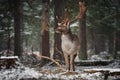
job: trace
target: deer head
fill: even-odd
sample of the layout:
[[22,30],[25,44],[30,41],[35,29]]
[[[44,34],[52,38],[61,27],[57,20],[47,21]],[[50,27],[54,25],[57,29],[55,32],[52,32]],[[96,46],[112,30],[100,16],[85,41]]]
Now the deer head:
[[[70,19],[68,13],[68,9],[66,9],[65,16],[65,17],[61,22],[58,22],[58,26],[56,30],[57,33],[62,33],[68,31],[69,27]],[[56,17],[58,21],[60,21],[58,19],[60,18]]]
[[82,19],[84,16],[87,9],[84,2],[79,2],[79,12],[75,19],[74,20],[70,20],[70,18],[68,9],[66,9],[65,13],[65,17],[62,21],[60,18],[56,17],[58,21],[59,21],[61,20],[61,22],[59,22],[58,22],[58,26],[56,30],[57,33],[63,33],[68,31],[69,30],[70,30],[69,26],[71,26],[69,25],[77,21],[78,20]]

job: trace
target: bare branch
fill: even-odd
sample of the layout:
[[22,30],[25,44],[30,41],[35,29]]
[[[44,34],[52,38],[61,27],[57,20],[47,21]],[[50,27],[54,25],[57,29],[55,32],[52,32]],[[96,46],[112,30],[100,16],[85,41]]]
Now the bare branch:
[[62,66],[55,60],[49,57],[40,55],[34,54],[36,56],[40,58],[48,59],[49,60],[53,62],[58,66],[60,70],[63,70]]
[[56,51],[62,55],[63,53],[56,47],[55,46]]

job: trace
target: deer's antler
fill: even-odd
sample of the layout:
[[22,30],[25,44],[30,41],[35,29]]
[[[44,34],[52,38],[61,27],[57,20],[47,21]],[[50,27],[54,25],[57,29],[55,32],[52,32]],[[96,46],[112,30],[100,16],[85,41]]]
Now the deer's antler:
[[56,18],[58,21],[58,27],[60,25],[65,26],[69,25],[70,19],[69,13],[68,9],[65,9],[65,14],[63,19],[60,17],[56,16]]
[[60,23],[60,25],[66,26],[72,24],[78,20],[82,19],[84,16],[87,10],[87,7],[85,6],[85,2],[79,2],[79,12],[75,19],[74,18],[71,22],[68,9],[65,10],[65,16],[63,20],[60,18],[56,17],[58,21],[62,20]]
[[87,8],[85,4],[85,2],[79,2],[79,12],[75,19],[70,22],[70,24],[72,24],[78,20],[82,19],[84,16],[87,10]]
[[65,26],[69,25],[70,20],[70,16],[69,11],[68,9],[65,9],[65,17],[63,21],[63,25]]

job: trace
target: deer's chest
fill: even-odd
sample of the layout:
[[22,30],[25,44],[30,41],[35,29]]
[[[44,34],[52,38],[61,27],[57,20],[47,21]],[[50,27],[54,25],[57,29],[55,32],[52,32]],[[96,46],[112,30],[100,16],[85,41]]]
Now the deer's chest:
[[62,37],[62,48],[63,52],[67,53],[68,54],[72,54],[70,53],[74,52],[75,45],[74,41],[72,41],[69,39],[70,38],[64,35]]
[[62,47],[63,49],[67,49],[68,50],[72,48],[73,45],[74,47],[74,44],[69,40],[65,39],[63,40],[62,41]]

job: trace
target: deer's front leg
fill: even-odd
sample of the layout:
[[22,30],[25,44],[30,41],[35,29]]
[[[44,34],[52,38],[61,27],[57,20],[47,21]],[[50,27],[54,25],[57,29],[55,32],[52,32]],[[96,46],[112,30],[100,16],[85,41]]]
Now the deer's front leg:
[[67,67],[65,68],[69,70],[70,69],[69,64],[69,60],[68,55],[64,53],[65,65]]
[[76,56],[76,54],[72,54],[74,55],[70,55],[70,71],[75,71],[74,60]]

